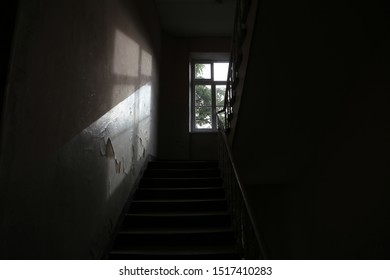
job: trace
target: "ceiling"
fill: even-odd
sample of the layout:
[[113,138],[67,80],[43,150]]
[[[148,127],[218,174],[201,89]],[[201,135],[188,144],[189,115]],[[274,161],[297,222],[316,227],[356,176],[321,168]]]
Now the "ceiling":
[[163,30],[169,34],[181,37],[214,37],[231,36],[233,28],[236,0],[154,0],[159,14]]

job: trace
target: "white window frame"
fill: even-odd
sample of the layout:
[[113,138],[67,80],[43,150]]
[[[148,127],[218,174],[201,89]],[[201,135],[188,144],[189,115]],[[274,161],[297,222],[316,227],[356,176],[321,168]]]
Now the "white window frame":
[[[191,82],[190,115],[190,128],[191,132],[217,132],[217,124],[216,107],[217,109],[216,102],[216,86],[221,85],[226,86],[228,81],[214,81],[214,63],[229,63],[229,61],[225,59],[191,59]],[[195,107],[196,109],[195,102],[195,85],[211,85],[211,93],[212,97],[211,99],[212,103],[211,106],[212,110],[211,123],[212,128],[196,128]],[[195,64],[210,64],[211,79],[195,79]]]

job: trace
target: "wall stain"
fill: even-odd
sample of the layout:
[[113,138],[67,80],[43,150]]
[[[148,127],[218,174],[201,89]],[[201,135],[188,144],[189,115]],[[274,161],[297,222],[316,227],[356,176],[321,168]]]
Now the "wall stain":
[[122,164],[123,162],[122,167],[122,172],[127,175],[127,173],[125,167],[125,159],[126,158],[122,157]]
[[111,141],[109,137],[106,144],[106,148],[105,155],[107,158],[115,158],[115,154],[113,146]]
[[119,161],[115,159],[115,170],[116,174],[122,173],[121,172],[121,161]]
[[[115,152],[110,138],[109,137],[105,145],[105,149],[104,153],[102,152],[101,151],[102,156],[103,156],[109,159],[114,159],[115,168],[115,172],[116,174],[120,174],[122,170],[122,161],[116,159],[115,156]],[[123,173],[125,173],[124,167],[124,163],[123,165]],[[123,161],[124,162],[124,158]]]

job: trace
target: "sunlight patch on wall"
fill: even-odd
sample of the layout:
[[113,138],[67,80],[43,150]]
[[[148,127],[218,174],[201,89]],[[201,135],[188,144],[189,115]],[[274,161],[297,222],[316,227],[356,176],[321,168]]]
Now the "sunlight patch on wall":
[[140,167],[148,154],[150,138],[151,124],[151,103],[152,85],[148,83],[132,94],[113,108],[83,131],[82,135],[87,135],[96,143],[100,143],[99,149],[96,153],[96,155],[106,160],[107,167],[106,169],[107,199],[109,199],[128,174],[133,175],[138,172]]
[[122,98],[130,96],[135,90],[135,85],[129,84],[116,84],[115,86],[114,84],[112,95],[116,98]]
[[113,65],[113,69],[115,74],[131,77],[138,77],[139,71],[139,57],[140,49],[140,45],[120,31],[116,29],[115,36],[114,54]]
[[152,55],[147,52],[148,51],[142,50],[141,53],[141,74],[149,77],[152,76]]
[[150,84],[147,84],[141,88],[138,92],[139,96],[138,108],[139,116],[139,120],[140,122],[149,117],[150,117],[151,109],[151,94],[152,89]]

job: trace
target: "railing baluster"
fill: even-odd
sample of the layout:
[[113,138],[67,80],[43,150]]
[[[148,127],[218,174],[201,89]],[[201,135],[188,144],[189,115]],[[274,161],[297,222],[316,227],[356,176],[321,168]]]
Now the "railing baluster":
[[[255,227],[253,216],[249,208],[232,156],[226,135],[230,132],[233,113],[233,107],[236,97],[236,88],[240,78],[238,74],[239,67],[242,60],[242,56],[241,43],[243,42],[246,31],[246,21],[252,0],[238,0],[236,10],[231,53],[229,64],[227,81],[224,104],[224,108],[217,112],[217,116],[219,133],[219,159],[222,172],[223,181],[227,192],[227,198],[230,203],[230,210],[234,219],[233,224],[237,237],[237,242],[243,259],[267,259],[266,253],[260,239],[260,235]],[[220,113],[224,113],[221,120]]]
[[227,194],[227,198],[229,202],[229,208],[233,217],[233,226],[237,235],[236,238],[240,253],[243,259],[266,259],[267,257],[259,235],[258,230],[255,226],[254,220],[247,202],[237,170],[234,163],[225,132],[224,131],[223,121],[218,116],[219,137],[218,135],[219,160],[222,171],[221,171],[224,186]]

